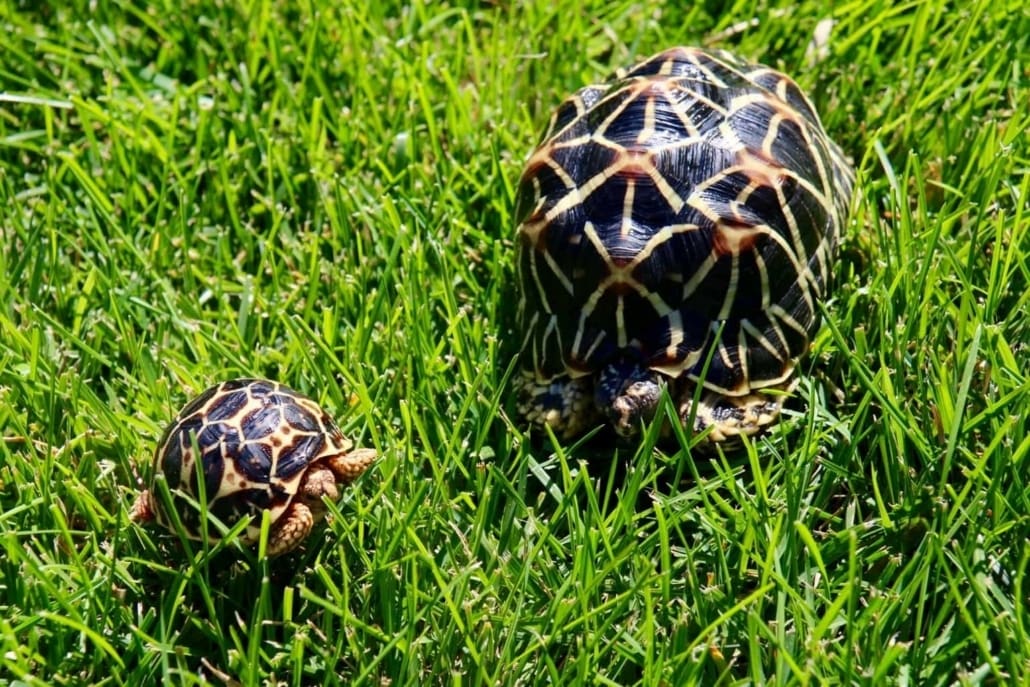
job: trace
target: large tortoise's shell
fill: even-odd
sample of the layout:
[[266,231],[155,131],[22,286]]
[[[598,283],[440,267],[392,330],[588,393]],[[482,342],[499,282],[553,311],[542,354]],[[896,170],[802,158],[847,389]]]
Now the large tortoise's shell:
[[[176,511],[191,537],[202,537],[200,511],[184,497],[206,502],[208,512],[230,526],[246,515],[254,516],[242,538],[246,541],[255,541],[259,534],[261,510],[269,510],[272,523],[284,512],[296,494],[308,468],[326,457],[346,453],[352,446],[329,415],[314,401],[279,383],[260,379],[236,379],[209,388],[185,406],[162,436],[155,454],[155,475],[163,474],[172,493]],[[164,511],[162,498],[155,495],[155,516],[159,523],[171,528],[169,514]]]
[[542,383],[565,374],[573,378],[595,372],[617,356],[630,356],[636,364],[672,377],[699,379],[707,358],[712,358],[704,386],[729,397],[785,382],[818,324],[818,303],[826,292],[854,178],[838,147],[829,140],[811,103],[790,78],[765,66],[746,64],[726,53],[676,47],[617,74],[610,82],[583,88],[560,105],[522,175],[517,201],[521,328],[526,338],[522,363]]

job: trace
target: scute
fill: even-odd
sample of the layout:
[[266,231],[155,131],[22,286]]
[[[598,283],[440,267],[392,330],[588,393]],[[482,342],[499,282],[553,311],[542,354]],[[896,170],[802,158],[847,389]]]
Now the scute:
[[266,442],[252,440],[248,440],[233,446],[226,446],[226,453],[232,455],[237,470],[248,482],[256,484],[266,484],[271,481],[274,459],[272,447]]
[[313,457],[321,455],[326,445],[326,437],[320,433],[305,435],[294,435],[292,443],[282,447],[277,464],[275,476],[281,479],[288,479],[306,467]]
[[250,401],[250,395],[244,390],[240,390],[221,394],[215,403],[211,404],[205,415],[205,420],[211,423],[224,421],[236,417],[240,412]]
[[298,404],[292,403],[283,405],[283,418],[286,425],[297,431],[304,432],[313,432],[320,431],[321,428],[315,415],[308,409]]
[[271,404],[265,403],[255,408],[242,417],[241,422],[242,434],[252,441],[265,438],[281,431],[283,420],[282,406],[278,404]]
[[[196,436],[196,444],[201,452],[201,465],[204,478],[204,489],[208,499],[212,499],[219,493],[225,468],[226,455],[236,452],[239,440],[235,430],[219,423],[205,427]],[[181,476],[184,483],[189,485],[189,491],[196,496],[200,496],[197,471],[190,465],[184,465],[184,472],[189,469],[189,473]],[[191,438],[183,433],[181,440],[184,446],[188,446]]]

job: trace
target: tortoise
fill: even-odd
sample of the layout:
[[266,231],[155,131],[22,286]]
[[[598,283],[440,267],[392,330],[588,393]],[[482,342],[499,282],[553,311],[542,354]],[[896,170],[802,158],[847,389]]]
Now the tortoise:
[[[163,475],[173,496],[173,506],[190,539],[219,538],[209,522],[201,521],[201,512],[189,499],[206,501],[206,511],[230,526],[246,516],[254,516],[240,537],[249,544],[259,537],[262,510],[269,510],[271,525],[267,546],[268,556],[280,555],[296,548],[327,513],[323,498],[338,499],[340,487],[355,481],[377,457],[374,449],[354,448],[332,419],[316,402],[278,382],[244,377],[211,386],[186,405],[164,431],[154,455],[153,476]],[[174,522],[152,485],[141,493],[133,505],[131,517],[136,522],[155,521],[171,530]]]
[[558,106],[521,176],[516,198],[518,306],[515,324],[523,341],[515,383],[519,413],[530,427],[549,426],[560,439],[572,437],[599,423],[609,423],[621,437],[631,438],[655,415],[664,387],[685,427],[727,447],[770,426],[779,417],[784,397],[796,386],[795,368],[819,325],[819,303],[828,296],[834,264],[855,177],[840,148],[829,139],[810,100],[791,78],[766,66],[750,64],[728,52],[676,46],[615,73],[607,82],[582,88]]

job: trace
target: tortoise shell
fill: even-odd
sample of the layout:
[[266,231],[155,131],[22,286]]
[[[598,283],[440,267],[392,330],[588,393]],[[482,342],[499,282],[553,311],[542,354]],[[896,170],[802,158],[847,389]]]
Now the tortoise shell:
[[[277,382],[258,379],[236,379],[210,387],[185,406],[162,435],[154,458],[155,474],[163,474],[172,493],[177,515],[192,538],[202,537],[201,513],[186,497],[206,502],[208,512],[230,526],[246,515],[255,516],[240,539],[253,543],[259,536],[262,510],[268,510],[273,524],[284,513],[298,491],[308,469],[322,460],[348,452],[353,447],[330,416],[313,400]],[[154,498],[153,515],[161,525],[172,527],[161,498]],[[208,536],[217,538],[211,530]]]
[[826,295],[853,184],[853,174],[838,147],[827,136],[811,103],[792,79],[766,66],[748,64],[728,53],[675,47],[616,74],[606,83],[584,87],[557,107],[539,145],[526,163],[518,189],[516,212],[520,298],[518,326],[524,336],[522,413],[534,420],[546,416],[546,403],[577,403],[560,386],[595,374],[614,362],[670,380],[687,379],[722,398],[746,397],[765,387],[785,388],[819,323],[818,304]]

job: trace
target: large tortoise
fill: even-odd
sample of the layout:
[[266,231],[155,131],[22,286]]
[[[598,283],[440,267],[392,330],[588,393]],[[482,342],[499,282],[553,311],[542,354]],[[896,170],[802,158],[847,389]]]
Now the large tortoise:
[[665,386],[681,419],[716,442],[756,433],[779,417],[784,393],[793,388],[795,366],[819,324],[819,302],[826,298],[853,184],[853,173],[839,148],[828,138],[810,101],[790,78],[766,66],[748,64],[726,52],[674,47],[614,75],[608,82],[583,88],[560,104],[524,169],[517,195],[519,307],[518,325],[524,340],[517,384],[519,411],[531,425],[547,425],[560,437],[571,437],[607,419],[621,435],[632,436],[655,412]]

